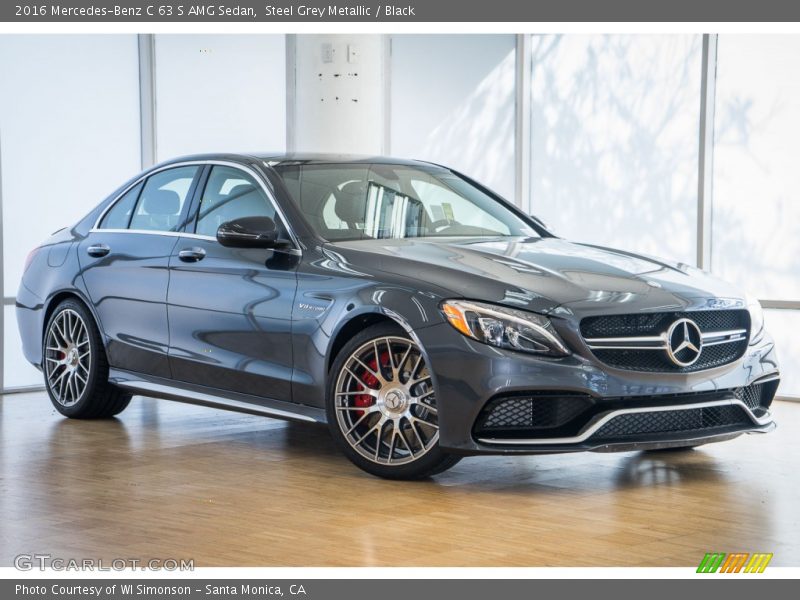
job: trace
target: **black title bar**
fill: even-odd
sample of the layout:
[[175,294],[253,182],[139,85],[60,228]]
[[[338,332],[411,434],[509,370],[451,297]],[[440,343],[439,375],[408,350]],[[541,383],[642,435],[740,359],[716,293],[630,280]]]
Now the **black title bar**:
[[191,2],[184,0],[3,0],[0,4],[0,22],[272,22],[279,23],[302,22],[622,22],[775,22],[800,21],[800,2],[785,0],[606,0],[398,0],[392,2],[363,0],[326,1],[320,0],[239,0],[212,2]]

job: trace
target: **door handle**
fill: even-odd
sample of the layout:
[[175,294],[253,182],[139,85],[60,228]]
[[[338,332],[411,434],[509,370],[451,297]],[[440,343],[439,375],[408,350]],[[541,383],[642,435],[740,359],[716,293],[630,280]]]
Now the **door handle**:
[[180,251],[178,255],[179,259],[184,262],[197,262],[201,260],[205,257],[206,253],[202,248],[188,248]]
[[102,257],[107,255],[110,251],[110,247],[104,244],[96,244],[88,247],[86,251],[90,256],[95,257]]

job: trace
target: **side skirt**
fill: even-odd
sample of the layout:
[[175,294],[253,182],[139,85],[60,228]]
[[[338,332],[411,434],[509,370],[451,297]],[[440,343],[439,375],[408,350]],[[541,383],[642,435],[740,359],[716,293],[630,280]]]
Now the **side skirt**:
[[111,368],[108,379],[112,384],[138,395],[168,400],[261,416],[305,422],[327,423],[324,409],[244,394],[157,377]]

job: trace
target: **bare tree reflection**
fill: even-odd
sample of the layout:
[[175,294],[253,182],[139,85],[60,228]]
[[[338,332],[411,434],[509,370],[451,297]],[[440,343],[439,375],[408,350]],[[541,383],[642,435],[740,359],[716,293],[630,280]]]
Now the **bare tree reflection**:
[[692,262],[694,253],[697,180],[697,135],[699,120],[700,36],[546,36],[534,36],[532,43],[532,210],[545,218],[563,236]]

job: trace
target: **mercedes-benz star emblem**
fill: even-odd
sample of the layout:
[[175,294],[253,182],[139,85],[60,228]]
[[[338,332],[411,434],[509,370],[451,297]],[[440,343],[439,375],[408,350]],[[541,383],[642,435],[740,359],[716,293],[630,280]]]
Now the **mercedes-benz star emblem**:
[[682,318],[672,323],[666,334],[666,351],[671,361],[679,367],[686,367],[690,366],[696,362],[700,356],[702,349],[702,334],[699,327],[693,320],[686,318]]

